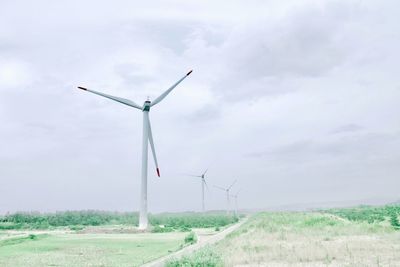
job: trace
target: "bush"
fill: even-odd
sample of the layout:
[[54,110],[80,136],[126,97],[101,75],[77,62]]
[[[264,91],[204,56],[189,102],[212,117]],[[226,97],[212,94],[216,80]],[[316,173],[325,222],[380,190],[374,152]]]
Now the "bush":
[[182,226],[184,227],[180,227],[179,230],[181,232],[188,232],[192,231],[192,229],[186,226]]
[[193,231],[191,232],[186,236],[184,240],[186,244],[193,244],[197,242],[197,237],[196,235]]
[[32,240],[38,239],[36,238],[38,237],[34,234],[29,234],[28,238]]
[[73,231],[80,231],[84,229],[85,227],[81,225],[71,225],[73,226],[69,226],[69,229]]
[[395,213],[391,213],[390,218],[390,224],[396,229],[400,229],[400,225],[397,214]]
[[223,262],[221,257],[208,247],[196,252],[189,256],[185,256],[179,259],[173,259],[167,262],[165,266],[168,267],[183,267],[181,266],[190,267],[219,267],[223,266]]
[[156,227],[153,227],[151,231],[154,233],[161,233],[170,232],[174,231],[174,229],[170,227],[162,227],[158,225],[154,226]]

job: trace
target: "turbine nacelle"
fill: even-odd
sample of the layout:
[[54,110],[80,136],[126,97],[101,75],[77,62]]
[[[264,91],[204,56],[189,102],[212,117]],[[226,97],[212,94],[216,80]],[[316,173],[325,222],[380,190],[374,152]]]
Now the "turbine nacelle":
[[150,111],[151,103],[151,101],[150,100],[146,100],[143,105],[142,110],[143,111]]

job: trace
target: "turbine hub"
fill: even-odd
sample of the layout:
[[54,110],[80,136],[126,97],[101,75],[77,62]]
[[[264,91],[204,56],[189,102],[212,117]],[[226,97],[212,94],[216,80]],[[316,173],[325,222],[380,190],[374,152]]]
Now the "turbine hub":
[[146,100],[143,105],[143,111],[149,111],[150,110],[151,102],[150,100]]

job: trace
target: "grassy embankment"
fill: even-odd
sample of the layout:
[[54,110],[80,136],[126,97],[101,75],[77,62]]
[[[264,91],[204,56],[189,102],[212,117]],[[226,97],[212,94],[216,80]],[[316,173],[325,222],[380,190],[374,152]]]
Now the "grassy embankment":
[[218,243],[182,259],[168,262],[167,266],[201,266],[197,263],[209,264],[204,266],[235,266],[240,265],[261,266],[400,266],[400,232],[397,225],[400,212],[400,206],[387,206],[383,207],[362,207],[350,209],[336,209],[320,212],[267,212],[256,214],[237,230]]

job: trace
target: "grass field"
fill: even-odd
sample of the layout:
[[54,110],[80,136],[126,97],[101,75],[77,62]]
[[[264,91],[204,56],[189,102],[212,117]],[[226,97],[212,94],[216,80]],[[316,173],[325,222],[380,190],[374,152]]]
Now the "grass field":
[[[306,213],[290,212],[265,212],[254,215],[236,231],[229,235],[223,240],[212,246],[208,247],[182,259],[169,262],[166,266],[203,266],[195,264],[203,262],[204,266],[339,266],[343,267],[384,266],[400,266],[400,231],[390,223],[390,218],[384,216],[384,220],[368,220],[369,215],[362,216],[356,215],[360,220],[351,220],[332,214],[328,211],[323,213],[310,212]],[[348,214],[349,210],[344,210],[342,214]],[[362,209],[362,214],[367,214],[364,209]]]
[[196,242],[197,237],[191,230],[196,227],[196,232],[203,234],[212,234],[237,221],[237,218],[220,212],[196,213],[192,212],[182,213],[166,213],[149,216],[151,225],[149,232],[144,233],[139,231],[136,226],[137,222],[137,213],[120,213],[97,211],[68,211],[47,214],[33,213],[17,213],[0,216],[0,266],[105,266],[138,266],[144,263],[158,258],[180,249],[186,245]]
[[184,240],[187,233],[173,232],[175,233],[154,233],[132,234],[83,234],[63,233],[53,234],[48,234],[27,235],[14,237],[4,238],[0,240],[0,266],[11,266],[9,267],[26,266],[138,266],[144,263],[179,249],[185,244]]
[[[400,206],[360,207],[348,209],[334,209],[315,212],[263,212],[252,215],[241,227],[216,244],[208,246],[186,257],[169,261],[166,266],[170,267],[191,266],[313,266],[355,267],[372,266],[400,266],[400,231],[398,219],[400,214]],[[153,218],[153,230],[162,231],[173,231],[164,233],[139,233],[134,226],[128,223],[124,225],[106,225],[94,226],[82,223],[77,218],[82,217],[84,221],[107,221],[109,214],[101,213],[96,220],[87,216],[87,212],[73,214],[37,216],[17,215],[13,220],[3,221],[3,228],[22,224],[22,229],[0,230],[0,266],[137,266],[177,250],[194,241],[196,237],[182,231],[198,226],[202,228],[194,230],[201,235],[212,235],[238,219],[227,218],[217,214],[164,214]],[[59,224],[64,224],[75,220],[75,224],[63,227],[52,226],[48,229],[38,230],[37,223],[41,224],[56,217]],[[120,222],[131,216],[117,214],[109,220]]]

